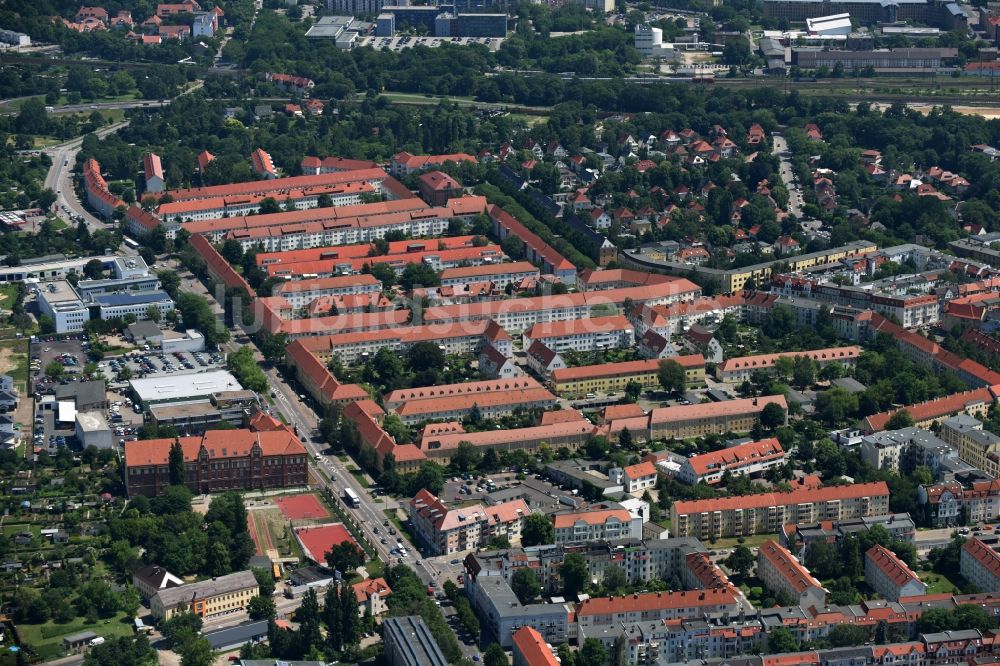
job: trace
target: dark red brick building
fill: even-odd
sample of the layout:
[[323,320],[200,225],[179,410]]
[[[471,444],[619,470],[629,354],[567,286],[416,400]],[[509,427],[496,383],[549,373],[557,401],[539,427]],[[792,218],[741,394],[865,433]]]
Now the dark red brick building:
[[152,497],[163,493],[169,483],[169,453],[173,443],[179,440],[184,454],[186,485],[195,495],[230,490],[247,490],[290,487],[306,485],[308,478],[308,455],[306,449],[292,431],[283,425],[275,429],[256,432],[248,429],[207,431],[201,436],[126,442],[125,450],[125,484],[129,496],[144,495]]

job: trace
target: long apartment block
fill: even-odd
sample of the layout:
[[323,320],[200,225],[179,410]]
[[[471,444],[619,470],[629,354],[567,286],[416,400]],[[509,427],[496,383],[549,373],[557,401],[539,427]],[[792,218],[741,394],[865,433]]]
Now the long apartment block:
[[677,536],[693,536],[700,539],[738,537],[764,533],[778,533],[786,523],[812,523],[820,521],[832,521],[886,514],[888,510],[889,491],[885,482],[870,483],[818,488],[799,488],[787,493],[768,493],[712,499],[675,502],[671,508],[672,524]]

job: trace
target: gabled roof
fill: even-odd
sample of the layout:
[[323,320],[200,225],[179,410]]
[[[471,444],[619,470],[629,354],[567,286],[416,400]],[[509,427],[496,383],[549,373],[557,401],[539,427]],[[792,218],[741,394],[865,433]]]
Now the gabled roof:
[[761,441],[751,442],[695,456],[688,459],[687,463],[699,477],[731,468],[737,468],[746,465],[784,457],[784,451],[779,441],[775,438],[769,438]]

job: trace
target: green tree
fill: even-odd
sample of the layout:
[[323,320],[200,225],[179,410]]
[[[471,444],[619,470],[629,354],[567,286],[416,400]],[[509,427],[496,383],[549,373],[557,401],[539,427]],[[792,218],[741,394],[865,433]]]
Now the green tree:
[[760,417],[760,422],[761,426],[768,430],[772,430],[780,426],[785,424],[786,418],[786,410],[777,403],[769,403],[762,411]]
[[95,280],[103,277],[104,271],[104,265],[102,261],[98,259],[92,259],[84,266],[83,271],[84,275],[89,279]]
[[892,415],[886,424],[885,429],[888,430],[896,430],[911,427],[913,427],[914,423],[913,419],[908,410],[904,409],[900,409]]
[[145,314],[145,319],[152,321],[155,323],[160,323],[162,315],[160,308],[155,305],[151,305],[147,307]]
[[612,595],[624,591],[628,584],[627,576],[622,568],[617,565],[610,565],[605,569],[602,581],[602,586],[606,594]]
[[798,388],[803,389],[813,384],[815,380],[815,364],[812,359],[807,356],[803,355],[795,358],[793,365],[793,369],[792,376],[793,382]]
[[183,450],[178,438],[171,445],[168,456],[168,475],[170,485],[184,485],[186,477]]
[[330,568],[341,572],[347,575],[365,562],[365,554],[357,545],[350,541],[346,541],[332,547],[326,554],[325,559],[327,564]]
[[827,637],[832,647],[855,647],[863,645],[870,640],[870,635],[868,627],[864,626],[845,624],[838,624],[831,629]]
[[595,638],[587,638],[580,650],[576,660],[577,666],[606,666],[609,662],[609,656],[607,650],[602,642]]
[[487,648],[483,654],[483,662],[484,666],[508,666],[508,660],[505,652],[499,643],[493,642]]
[[560,568],[560,574],[563,584],[563,592],[564,596],[571,599],[576,597],[580,593],[586,591],[589,580],[589,572],[586,560],[583,555],[576,553],[571,553],[565,557]]
[[685,388],[686,382],[686,372],[683,367],[677,361],[667,359],[660,362],[658,370],[658,380],[661,386],[665,391],[673,393],[680,392]]
[[276,607],[273,597],[258,595],[252,598],[249,603],[247,609],[250,620],[264,620],[262,619],[273,620],[276,616]]
[[779,627],[771,630],[768,635],[767,649],[769,653],[774,654],[798,652],[799,648],[799,644],[790,630],[784,627]]
[[632,380],[634,381],[629,381],[625,388],[625,395],[630,402],[636,402],[642,393],[642,386],[639,382]]
[[816,413],[828,426],[837,426],[855,414],[858,409],[858,396],[840,387],[835,387],[818,393],[816,397]]
[[526,546],[545,545],[555,543],[554,526],[548,517],[541,513],[533,513],[524,519],[524,523],[522,529],[522,546]]
[[253,567],[252,571],[258,584],[260,596],[271,597],[274,593],[276,585],[272,572],[266,568],[258,567]]
[[462,473],[474,470],[477,468],[482,459],[482,455],[474,445],[468,442],[462,441],[459,444],[451,460],[451,465],[458,471]]
[[755,558],[752,551],[748,547],[743,544],[739,544],[725,560],[726,566],[732,571],[741,577],[746,577],[755,564]]
[[535,600],[542,592],[542,587],[533,569],[526,567],[520,567],[514,573],[511,578],[511,588],[522,604],[528,604]]

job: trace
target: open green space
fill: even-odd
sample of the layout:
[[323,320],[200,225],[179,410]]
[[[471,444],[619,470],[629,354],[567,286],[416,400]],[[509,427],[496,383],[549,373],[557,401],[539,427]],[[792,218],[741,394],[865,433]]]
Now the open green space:
[[731,549],[741,544],[746,546],[751,549],[758,547],[767,540],[778,540],[778,534],[759,534],[747,537],[719,539],[714,542],[708,541],[703,541],[711,550],[727,549]]
[[938,573],[927,571],[917,571],[916,573],[921,580],[928,585],[927,594],[937,594],[956,593],[960,591],[958,586],[946,577]]
[[85,631],[91,631],[107,639],[112,638],[131,635],[133,631],[131,623],[124,613],[120,612],[113,617],[90,624],[83,618],[76,618],[68,623],[60,624],[50,620],[43,624],[34,625],[21,623],[18,627],[22,641],[28,645],[44,660],[49,660],[60,656],[65,653],[62,643],[62,638],[68,635]]

